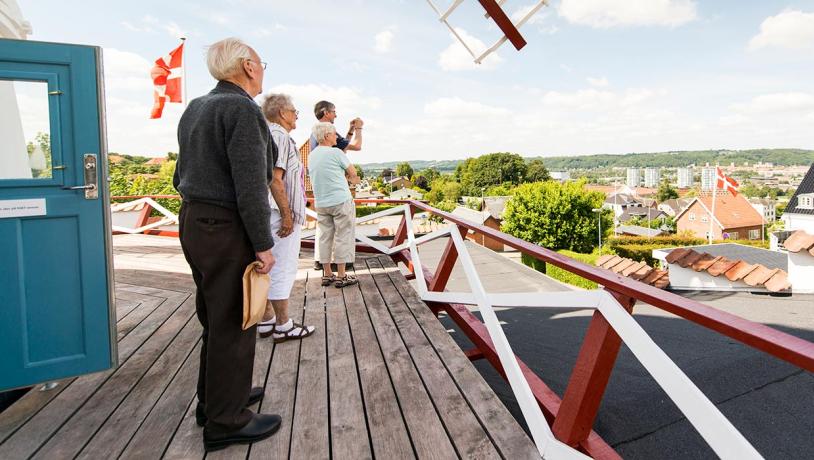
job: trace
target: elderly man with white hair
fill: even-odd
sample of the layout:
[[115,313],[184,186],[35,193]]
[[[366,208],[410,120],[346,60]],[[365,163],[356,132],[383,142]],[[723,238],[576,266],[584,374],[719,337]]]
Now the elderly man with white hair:
[[[353,263],[355,256],[355,207],[348,183],[356,184],[360,182],[355,169],[343,151],[335,147],[337,135],[334,125],[328,122],[319,122],[313,128],[313,134],[319,144],[309,155],[309,175],[313,185],[315,208],[318,216],[317,223],[319,231],[318,246],[323,271],[322,286],[334,284],[338,289],[358,282],[355,277],[346,273],[346,263]],[[332,261],[337,265],[338,275],[334,275],[331,265]]]
[[242,278],[245,268],[254,261],[259,261],[258,272],[267,274],[276,262],[271,249],[274,244],[269,224],[271,214],[268,197],[277,150],[260,109],[252,98],[261,93],[265,64],[254,50],[238,39],[229,38],[210,45],[207,55],[208,70],[218,83],[209,93],[191,101],[178,122],[179,153],[173,184],[183,199],[179,219],[181,245],[196,285],[196,311],[203,328],[197,394],[196,420],[203,428],[204,449],[211,452],[235,444],[247,444],[267,438],[279,429],[282,420],[279,415],[254,413],[246,407],[263,398],[263,387],[251,388],[256,336],[256,327],[242,330]]

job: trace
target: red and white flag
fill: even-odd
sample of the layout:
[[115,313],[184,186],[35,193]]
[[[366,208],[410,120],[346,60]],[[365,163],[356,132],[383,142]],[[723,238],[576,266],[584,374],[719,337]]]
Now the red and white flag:
[[716,186],[718,190],[726,190],[730,192],[734,196],[736,196],[738,192],[739,183],[730,177],[726,176],[720,168],[716,166],[716,179],[717,183]]
[[182,103],[182,83],[183,75],[182,58],[184,43],[182,44],[165,56],[157,59],[151,73],[154,85],[154,104],[151,115],[152,119],[160,118],[163,111],[164,105],[167,101],[178,103]]

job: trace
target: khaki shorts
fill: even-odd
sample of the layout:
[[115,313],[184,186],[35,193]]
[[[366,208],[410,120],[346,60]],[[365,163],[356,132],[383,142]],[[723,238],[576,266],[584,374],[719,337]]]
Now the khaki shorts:
[[[339,263],[353,263],[355,259],[355,206],[353,200],[349,200],[341,204],[329,207],[316,207],[318,218],[318,248],[319,260],[320,264]],[[331,261],[331,254],[334,255]]]

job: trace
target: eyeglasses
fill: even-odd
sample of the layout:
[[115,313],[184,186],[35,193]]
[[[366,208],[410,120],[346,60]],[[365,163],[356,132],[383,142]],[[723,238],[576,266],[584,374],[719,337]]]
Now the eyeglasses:
[[259,64],[262,68],[264,71],[267,67],[267,62],[259,61],[255,61],[251,59],[246,59],[246,61],[247,61]]
[[296,117],[297,116],[299,115],[299,111],[295,109],[291,108],[292,109],[286,109],[289,111],[295,113]]

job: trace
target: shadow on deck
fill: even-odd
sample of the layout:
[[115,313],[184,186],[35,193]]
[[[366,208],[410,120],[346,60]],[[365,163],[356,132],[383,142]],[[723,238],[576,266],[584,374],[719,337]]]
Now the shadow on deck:
[[[291,316],[318,327],[313,337],[274,345],[270,339],[258,339],[253,384],[265,386],[265,397],[253,410],[282,414],[282,430],[268,440],[249,446],[234,446],[206,457],[225,458],[540,458],[530,439],[388,257],[358,258],[355,266],[360,285],[342,289],[320,287],[318,273],[308,269],[304,258],[292,293]],[[4,412],[0,421],[0,458],[204,458],[201,430],[194,421],[195,396],[201,328],[195,316],[194,287],[176,239],[136,236],[115,237],[119,367],[115,370],[62,381],[50,391],[33,390]]]

